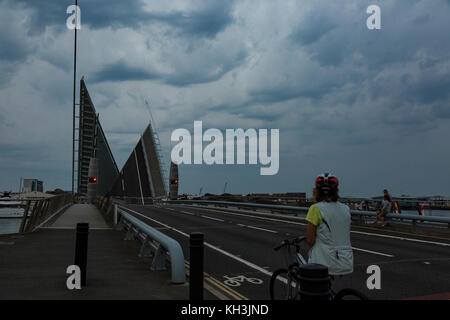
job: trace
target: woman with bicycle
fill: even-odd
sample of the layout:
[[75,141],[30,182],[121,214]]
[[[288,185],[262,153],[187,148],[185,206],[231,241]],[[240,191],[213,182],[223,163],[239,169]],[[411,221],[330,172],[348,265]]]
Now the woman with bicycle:
[[[353,253],[350,241],[350,229],[351,217],[349,207],[338,201],[338,179],[334,176],[327,173],[317,176],[315,184],[314,195],[317,202],[310,207],[306,219],[308,221],[306,237],[299,237],[292,240],[283,240],[281,244],[274,248],[275,252],[285,247],[288,256],[290,255],[290,248],[295,247],[296,251],[296,261],[292,263],[287,262],[287,268],[281,268],[274,271],[270,280],[270,296],[271,300],[286,299],[291,300],[315,297],[324,298],[332,300],[341,300],[345,298],[368,299],[363,293],[351,288],[345,288],[336,293],[331,289],[329,297],[327,292],[313,293],[304,291],[306,287],[311,288],[309,283],[302,288],[302,282],[310,281],[302,275],[302,271],[307,270],[306,266],[313,267],[309,264],[319,264],[328,268],[328,274],[332,277],[346,275],[353,272]],[[311,249],[309,251],[308,265],[301,253],[300,245],[305,239]]]
[[353,272],[353,254],[350,239],[350,229],[351,219],[350,210],[348,206],[338,201],[338,189],[339,183],[337,178],[329,173],[319,175],[316,179],[313,192],[315,197],[316,203],[310,207],[306,219],[308,221],[306,237],[306,241],[310,247],[308,263],[315,263],[324,265],[328,267],[329,273],[332,276],[349,274]]

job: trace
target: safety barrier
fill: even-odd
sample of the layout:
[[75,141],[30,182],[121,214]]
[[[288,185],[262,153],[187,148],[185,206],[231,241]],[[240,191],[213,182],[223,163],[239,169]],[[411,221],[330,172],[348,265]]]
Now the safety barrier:
[[152,264],[151,266],[152,270],[165,270],[166,255],[167,251],[170,253],[171,277],[171,281],[175,284],[183,284],[186,280],[186,271],[183,251],[179,243],[175,240],[162,233],[146,224],[129,213],[125,211],[126,209],[119,206],[117,210],[119,217],[119,228],[123,227],[127,229],[125,240],[133,240],[137,238],[143,242],[140,251],[139,256],[144,257],[148,257],[153,256]]
[[116,224],[117,224],[117,204],[123,203],[119,200],[113,199],[110,197],[101,197],[99,196],[94,199],[93,203],[99,210],[108,225],[112,226]]

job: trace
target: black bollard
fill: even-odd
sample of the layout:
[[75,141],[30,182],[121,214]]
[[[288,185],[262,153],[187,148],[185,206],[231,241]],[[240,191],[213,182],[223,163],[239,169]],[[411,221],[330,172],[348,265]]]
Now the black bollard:
[[330,277],[328,273],[328,268],[323,265],[310,263],[312,264],[302,264],[299,268],[300,291],[300,295],[302,300],[330,300],[331,296],[331,284]]
[[81,285],[82,287],[86,286],[86,280],[87,258],[88,243],[89,223],[78,223],[76,229],[76,236],[75,259],[75,264],[80,268],[81,274]]
[[190,300],[194,300],[199,301],[203,300],[203,285],[204,277],[203,273],[204,259],[204,233],[190,233],[190,267],[189,292]]

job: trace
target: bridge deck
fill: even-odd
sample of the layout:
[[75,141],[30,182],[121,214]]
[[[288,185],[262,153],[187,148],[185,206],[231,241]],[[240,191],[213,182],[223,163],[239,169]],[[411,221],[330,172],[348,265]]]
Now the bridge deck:
[[[281,250],[276,252],[271,249],[285,239],[291,239],[306,233],[306,225],[303,219],[288,218],[273,214],[258,214],[231,209],[182,205],[125,205],[125,209],[147,223],[175,239],[182,245],[186,257],[188,257],[188,235],[192,232],[203,232],[205,236],[205,272],[218,281],[227,290],[233,289],[235,296],[240,295],[252,300],[269,299],[268,285],[272,272],[281,267],[285,267],[285,252]],[[371,299],[410,299],[415,297],[438,299],[447,299],[450,292],[450,238],[413,233],[406,230],[402,231],[391,228],[379,228],[368,225],[352,225],[351,238],[354,256],[354,271],[351,275],[333,280],[333,289],[337,291],[343,288],[354,288],[364,293]],[[372,290],[367,287],[368,274],[366,269],[372,265],[379,266],[381,273],[381,288]],[[290,255],[290,262],[295,259]]]

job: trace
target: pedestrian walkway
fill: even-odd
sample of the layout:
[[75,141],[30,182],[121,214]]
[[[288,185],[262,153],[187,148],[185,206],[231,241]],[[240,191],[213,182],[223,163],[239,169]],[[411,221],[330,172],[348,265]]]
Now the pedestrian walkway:
[[89,223],[90,229],[105,229],[109,228],[99,211],[94,205],[90,204],[74,204],[69,208],[54,222],[50,228],[70,228],[75,229],[78,222],[82,222]]
[[[171,283],[170,268],[163,271],[154,271],[150,270],[152,258],[138,258],[141,243],[136,240],[124,241],[125,232],[109,229],[99,211],[94,206],[78,204],[71,207],[49,227],[39,229],[32,233],[21,235],[6,235],[0,236],[0,299],[155,299],[180,300],[189,298],[189,284],[176,285]],[[66,271],[68,266],[74,264],[75,243],[76,233],[75,227],[78,222],[89,222],[90,228],[88,242],[87,286],[80,290],[68,290],[66,284],[68,275]],[[205,290],[205,299],[216,299],[215,297]]]

